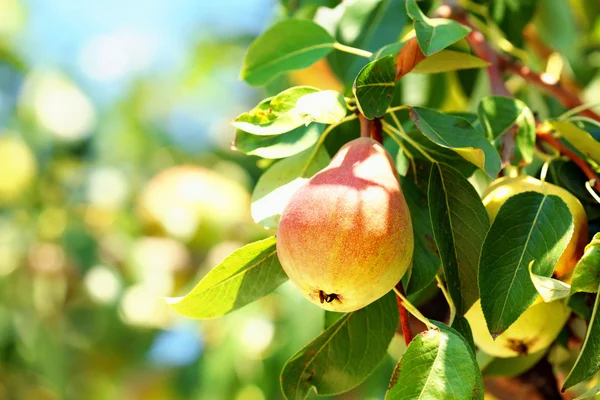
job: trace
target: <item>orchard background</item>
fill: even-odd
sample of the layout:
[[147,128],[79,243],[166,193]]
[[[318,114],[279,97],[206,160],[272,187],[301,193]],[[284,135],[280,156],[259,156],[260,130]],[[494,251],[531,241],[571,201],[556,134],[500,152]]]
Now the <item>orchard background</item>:
[[[600,248],[597,237],[600,208],[600,90],[600,4],[588,0],[502,1],[325,0],[107,1],[87,4],[78,1],[2,0],[0,12],[0,399],[220,399],[253,400],[288,398],[395,399],[585,399],[598,394]],[[348,313],[327,312],[311,303],[288,279],[275,252],[280,215],[294,191],[327,165],[340,148],[362,135],[382,144],[393,159],[412,218],[414,247],[411,267],[400,282],[390,282],[388,295]],[[338,300],[323,293],[319,302],[324,308]]]

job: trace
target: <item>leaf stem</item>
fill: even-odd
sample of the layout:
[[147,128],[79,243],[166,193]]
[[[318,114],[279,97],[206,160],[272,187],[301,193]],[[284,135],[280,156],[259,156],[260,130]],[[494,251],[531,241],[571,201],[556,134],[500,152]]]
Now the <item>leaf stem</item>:
[[456,314],[456,307],[444,283],[438,274],[436,274],[437,285],[441,290],[449,306],[450,312],[450,316],[448,324],[449,325],[451,326],[455,318]]
[[[410,328],[409,315],[402,300],[399,296],[397,299],[398,307],[400,315],[400,321],[402,332],[405,342],[406,346],[409,345],[413,338],[412,332]],[[394,289],[398,293],[405,294],[401,280]]]
[[306,163],[301,173],[300,177],[305,177],[307,171],[310,165],[315,158],[321,145],[323,144],[328,134],[336,127],[344,123],[358,118],[357,114],[353,114],[348,116],[336,123],[330,125],[324,130],[319,139],[315,145],[314,149]]
[[366,58],[371,58],[373,54],[373,53],[368,51],[353,47],[344,45],[338,42],[336,42],[333,46],[335,49],[351,54]]
[[413,173],[415,181],[416,184],[417,182],[417,171],[415,162],[413,154],[412,154],[397,136],[389,131],[390,130],[386,131],[384,128],[384,132],[395,142],[396,142],[405,154],[411,164],[411,168],[413,169]]
[[[403,289],[400,284],[393,289],[402,302],[402,306],[411,314],[421,322],[429,329],[437,329],[437,327],[417,309],[415,306],[411,304],[403,293]],[[400,286],[400,289],[397,287]]]
[[[389,134],[392,132],[396,134],[413,146],[418,151],[428,160],[433,163],[437,162],[420,146],[420,145],[408,136],[401,127],[399,124],[400,129],[397,129],[385,121],[382,120],[382,125],[384,130]],[[395,114],[390,114],[393,115]]]

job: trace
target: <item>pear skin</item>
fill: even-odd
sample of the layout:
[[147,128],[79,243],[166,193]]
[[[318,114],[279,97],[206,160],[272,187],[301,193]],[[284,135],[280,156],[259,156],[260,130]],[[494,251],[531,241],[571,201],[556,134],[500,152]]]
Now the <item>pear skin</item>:
[[562,300],[546,303],[539,297],[534,304],[530,307],[504,332],[494,340],[488,329],[481,307],[480,299],[474,304],[465,315],[470,325],[475,343],[482,351],[493,356],[505,358],[528,355],[542,350],[548,347],[556,338],[569,318],[570,310]]
[[277,235],[277,251],[280,262],[290,279],[310,301],[330,311],[349,312],[362,308],[383,296],[397,284],[411,264],[414,244],[413,232],[410,215],[391,157],[380,144],[369,138],[359,138],[348,143],[339,150],[329,165],[306,182],[292,197],[283,211]]

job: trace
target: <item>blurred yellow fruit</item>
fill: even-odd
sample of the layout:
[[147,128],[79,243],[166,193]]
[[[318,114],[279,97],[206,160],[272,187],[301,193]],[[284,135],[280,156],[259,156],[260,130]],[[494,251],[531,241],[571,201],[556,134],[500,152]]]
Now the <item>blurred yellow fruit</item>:
[[177,166],[166,170],[153,177],[143,190],[139,199],[138,208],[142,217],[146,223],[178,239],[204,247],[208,247],[228,238],[230,232],[241,224],[250,222],[249,212],[250,206],[250,195],[240,184],[210,170],[199,166]]
[[471,327],[475,344],[484,352],[493,356],[506,358],[526,355],[540,351],[548,347],[556,338],[570,315],[570,310],[562,300],[546,303],[539,296],[535,303],[530,307],[503,333],[494,340],[489,331],[481,308],[480,299],[475,303],[465,315]]
[[[586,212],[578,199],[565,189],[549,183],[545,183],[548,194],[558,196],[565,202],[572,214],[575,228],[569,244],[560,258],[554,269],[555,277],[563,279],[568,278],[578,260],[580,259],[588,242],[588,225]],[[492,222],[495,218],[500,208],[509,197],[524,192],[531,191],[543,193],[543,187],[541,181],[530,176],[519,176],[517,177],[504,177],[496,180],[490,184],[483,196],[483,202]]]
[[35,157],[27,145],[19,138],[12,136],[2,136],[0,139],[0,205],[5,205],[13,203],[21,198],[24,193],[32,184],[36,176],[37,165]]
[[290,72],[290,79],[294,85],[301,86],[311,86],[323,90],[334,90],[340,92],[344,92],[344,86],[343,84],[334,73],[325,58],[320,60],[307,68]]

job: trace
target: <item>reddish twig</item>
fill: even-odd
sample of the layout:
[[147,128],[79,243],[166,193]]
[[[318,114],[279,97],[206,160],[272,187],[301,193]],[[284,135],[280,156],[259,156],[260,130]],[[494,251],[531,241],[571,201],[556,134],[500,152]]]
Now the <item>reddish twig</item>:
[[559,151],[562,155],[566,156],[570,159],[582,170],[589,180],[595,180],[594,187],[597,191],[600,191],[600,179],[596,173],[585,160],[584,160],[571,150],[563,143],[549,132],[543,132],[538,129],[536,136],[538,139],[547,143],[552,147]]
[[[409,318],[409,314],[405,307],[403,306],[401,298],[397,296],[397,302],[400,315],[400,322],[403,335],[405,343],[408,347],[413,338],[412,331],[411,333]],[[401,282],[396,285],[396,289],[406,298],[406,295]]]

